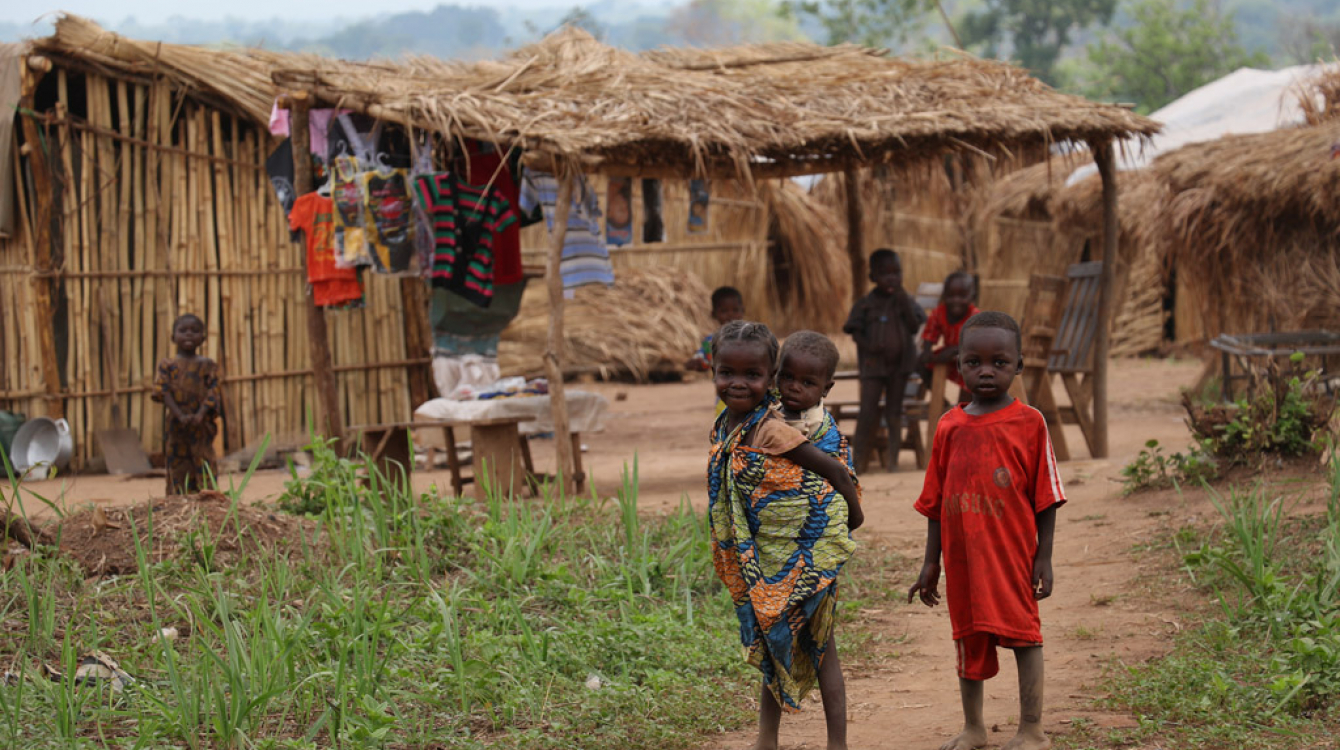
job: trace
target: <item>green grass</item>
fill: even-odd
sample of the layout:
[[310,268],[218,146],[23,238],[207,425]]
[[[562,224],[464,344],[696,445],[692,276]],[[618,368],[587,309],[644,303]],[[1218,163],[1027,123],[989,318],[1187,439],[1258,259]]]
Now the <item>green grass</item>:
[[[748,725],[758,677],[742,660],[732,604],[712,571],[706,518],[687,506],[653,518],[638,513],[636,464],[616,497],[568,496],[549,490],[542,499],[518,500],[491,492],[481,501],[412,494],[372,473],[369,487],[359,477],[370,470],[316,445],[317,465],[310,481],[292,484],[290,501],[313,514],[314,522],[290,555],[257,554],[241,569],[222,569],[214,556],[222,529],[200,529],[183,539],[181,553],[154,563],[152,516],[137,550],[139,574],[92,582],[51,548],[20,559],[0,594],[0,655],[15,677],[0,689],[0,747],[253,748],[399,747],[606,748],[696,746],[707,734]],[[865,648],[875,636],[854,628],[856,611],[897,597],[887,550],[859,562],[843,593],[843,648]],[[38,669],[44,663],[72,672],[80,655],[104,650],[139,681],[125,692],[48,680]],[[183,632],[175,643],[153,638],[168,625]],[[238,523],[236,491],[228,531]]]
[[1114,664],[1106,680],[1107,707],[1132,713],[1139,723],[1135,729],[1101,730],[1086,724],[1064,737],[1060,746],[1078,748],[1153,746],[1188,748],[1301,748],[1331,746],[1340,713],[1340,579],[1340,467],[1334,463],[1327,483],[1328,505],[1325,515],[1291,516],[1285,512],[1285,502],[1263,483],[1249,489],[1231,489],[1225,495],[1209,490],[1221,522],[1211,534],[1198,534],[1185,528],[1169,534],[1168,543],[1181,552],[1186,565],[1181,575],[1207,594],[1212,606],[1178,614],[1192,624],[1178,635],[1168,656],[1141,664]]

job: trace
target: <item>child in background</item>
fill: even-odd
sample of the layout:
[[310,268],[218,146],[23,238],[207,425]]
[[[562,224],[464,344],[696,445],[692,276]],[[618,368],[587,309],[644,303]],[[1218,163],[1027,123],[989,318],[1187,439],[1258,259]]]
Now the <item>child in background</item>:
[[862,522],[859,495],[848,452],[840,450],[843,461],[826,454],[782,420],[770,391],[778,358],[778,342],[763,324],[737,321],[725,324],[713,341],[714,384],[727,409],[715,420],[708,471],[709,509],[714,567],[733,598],[747,661],[762,671],[758,748],[777,748],[781,710],[798,711],[804,696],[818,684],[823,703],[830,750],[846,748],[846,707],[845,688],[834,638],[838,573],[856,548],[849,531]]
[[212,477],[213,445],[218,429],[216,421],[221,412],[220,371],[216,362],[198,353],[206,335],[204,323],[198,316],[189,313],[180,316],[173,324],[172,341],[177,348],[176,357],[163,359],[158,365],[154,381],[153,400],[164,403],[166,408],[165,451],[168,495],[180,495],[207,489],[207,481]]
[[956,366],[961,328],[968,319],[980,311],[972,302],[974,287],[972,276],[963,271],[955,271],[945,278],[940,302],[930,315],[922,333],[922,347],[920,363],[925,375],[924,382],[930,383],[930,370],[934,365],[949,364],[947,379],[959,386],[959,403],[967,402],[971,397]]
[[958,364],[972,400],[947,412],[938,424],[923,490],[915,508],[929,519],[924,565],[908,596],[909,603],[917,593],[927,606],[937,605],[941,555],[946,569],[948,606],[957,653],[959,682],[965,721],[963,732],[942,747],[963,750],[985,746],[988,737],[983,715],[984,681],[998,673],[996,647],[1013,649],[1019,670],[1020,718],[1017,735],[1004,746],[1010,750],[1041,750],[1051,745],[1041,728],[1043,685],[1042,639],[1037,601],[1050,596],[1053,587],[1052,550],[1056,510],[1065,500],[1045,421],[1040,412],[1015,400],[1007,391],[1022,367],[1019,325],[1005,313],[983,312],[969,319],[962,328]]
[[[711,298],[711,316],[719,327],[733,321],[744,319],[744,302],[740,290],[730,286],[722,286],[713,291]],[[709,333],[703,338],[700,348],[686,364],[686,369],[698,371],[710,371],[712,367],[711,358],[712,344],[714,333]]]
[[876,288],[855,303],[843,330],[852,336],[857,344],[860,400],[857,427],[853,441],[858,475],[866,471],[881,417],[880,402],[884,402],[883,415],[888,428],[889,444],[888,468],[895,468],[900,443],[904,393],[908,377],[915,370],[917,358],[913,337],[926,315],[902,286],[902,271],[899,256],[890,249],[878,249],[869,258],[869,277]]

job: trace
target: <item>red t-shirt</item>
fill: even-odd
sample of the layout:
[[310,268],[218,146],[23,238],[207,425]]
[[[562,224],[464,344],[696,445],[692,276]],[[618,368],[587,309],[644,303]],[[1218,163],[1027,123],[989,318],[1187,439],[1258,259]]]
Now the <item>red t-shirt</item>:
[[980,416],[968,415],[960,405],[944,415],[939,422],[921,496],[914,507],[929,519],[940,521],[948,607],[955,639],[983,632],[1031,642],[1041,643],[1040,621],[1031,583],[1033,563],[1037,548],[1036,514],[1066,502],[1045,421],[1039,411],[1017,401],[1000,411]]
[[[948,347],[959,345],[962,327],[967,320],[980,311],[975,305],[970,304],[967,313],[956,323],[950,323],[945,303],[941,302],[932,311],[923,329],[921,337],[924,341],[934,344],[939,343],[943,338],[943,345],[933,348],[933,352],[938,352]],[[948,372],[948,380],[961,386],[965,385],[957,368],[951,363]]]
[[314,302],[319,306],[340,306],[362,298],[362,288],[355,268],[337,266],[333,242],[334,234],[333,200],[313,192],[297,198],[289,214],[290,231],[303,231],[305,236],[308,281],[312,285]]

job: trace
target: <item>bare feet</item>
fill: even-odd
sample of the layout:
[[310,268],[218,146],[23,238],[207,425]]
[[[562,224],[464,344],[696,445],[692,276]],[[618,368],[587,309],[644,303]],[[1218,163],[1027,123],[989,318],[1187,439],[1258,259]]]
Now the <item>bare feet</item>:
[[1048,750],[1051,746],[1051,741],[1042,731],[1038,724],[1023,724],[1016,735],[1005,744],[1002,750]]
[[987,743],[987,735],[985,727],[979,726],[966,726],[962,732],[941,746],[939,750],[973,750],[984,747]]

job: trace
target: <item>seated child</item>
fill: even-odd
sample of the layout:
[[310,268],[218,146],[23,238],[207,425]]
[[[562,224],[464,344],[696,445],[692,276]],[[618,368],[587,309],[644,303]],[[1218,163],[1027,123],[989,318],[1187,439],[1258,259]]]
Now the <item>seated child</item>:
[[955,271],[945,278],[940,302],[930,315],[922,332],[922,349],[919,362],[925,374],[923,382],[930,384],[930,369],[935,365],[948,363],[947,379],[959,386],[959,402],[970,401],[971,395],[964,387],[963,379],[956,366],[961,329],[966,320],[981,311],[972,303],[974,288],[973,277],[964,271]]
[[827,454],[783,421],[770,390],[778,358],[778,342],[763,324],[737,321],[724,325],[713,342],[714,385],[726,408],[714,424],[708,471],[709,512],[714,568],[733,598],[747,661],[762,672],[758,747],[777,747],[781,711],[798,711],[805,697],[817,684],[823,701],[829,748],[846,748],[846,691],[834,639],[838,573],[856,548],[849,531],[862,522],[858,488],[845,445],[839,445],[840,461]]
[[1041,413],[1009,396],[1010,383],[1022,369],[1020,327],[1008,314],[985,311],[970,318],[962,328],[958,364],[972,400],[947,412],[938,423],[923,490],[915,508],[929,519],[924,565],[908,596],[909,603],[917,593],[927,606],[938,604],[941,555],[946,573],[948,607],[956,645],[958,677],[965,719],[964,730],[942,747],[956,750],[984,747],[988,738],[983,712],[984,681],[998,673],[996,647],[1013,649],[1018,667],[1020,698],[1019,729],[1005,747],[1011,750],[1042,750],[1051,744],[1042,731],[1043,660],[1038,601],[1049,596],[1053,590],[1052,553],[1056,510],[1065,500],[1046,424]]
[[858,475],[866,470],[882,416],[887,426],[889,454],[886,464],[891,470],[896,468],[901,435],[904,393],[909,375],[916,369],[915,333],[925,319],[925,312],[903,288],[901,263],[897,254],[889,249],[878,249],[869,257],[869,277],[876,288],[855,303],[842,330],[852,336],[857,346],[860,393],[859,413],[853,443]]
[[[744,319],[744,304],[742,294],[735,287],[723,286],[715,289],[711,296],[711,315],[719,327],[732,321]],[[700,348],[685,365],[685,369],[697,371],[710,371],[712,343],[714,333],[709,333],[703,338]]]

